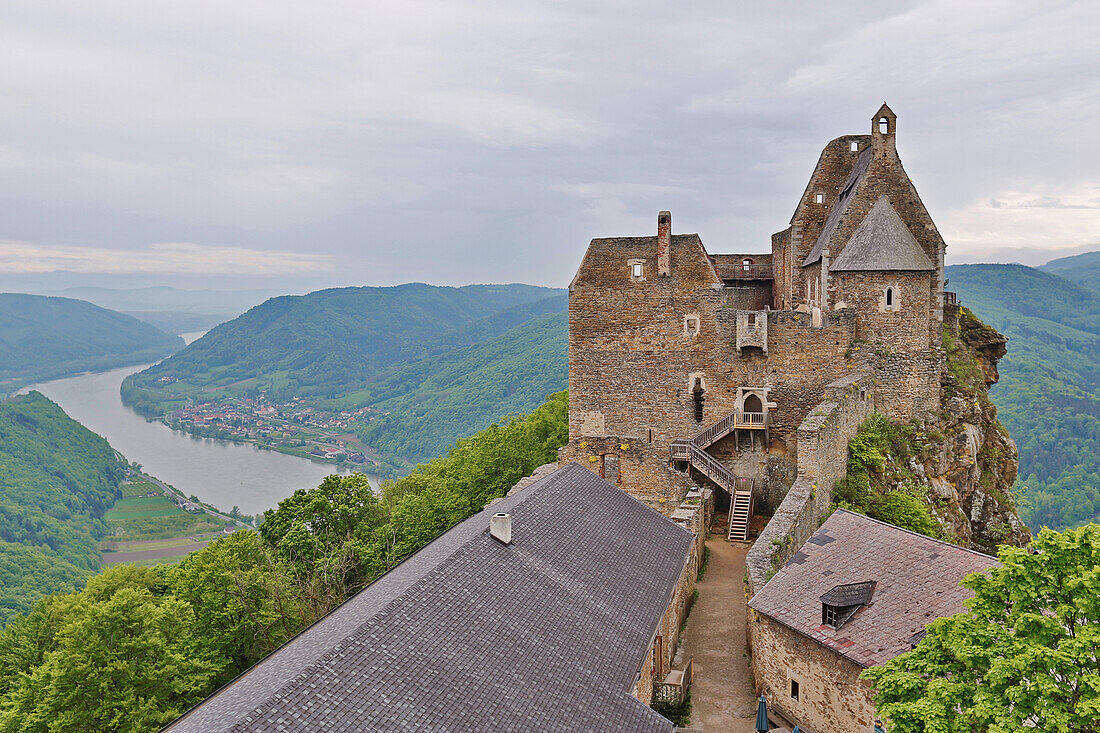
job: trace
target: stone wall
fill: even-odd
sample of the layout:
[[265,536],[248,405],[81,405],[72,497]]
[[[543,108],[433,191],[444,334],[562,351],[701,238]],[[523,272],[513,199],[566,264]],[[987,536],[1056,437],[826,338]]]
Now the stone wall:
[[940,409],[940,396],[941,374],[943,367],[943,353],[939,350],[922,353],[891,353],[876,355],[873,362],[876,380],[875,397],[876,409],[896,421],[907,421],[913,419],[924,419]]
[[750,596],[755,594],[778,568],[791,558],[820,525],[822,517],[830,505],[835,484],[846,472],[849,440],[857,433],[860,424],[872,414],[874,379],[866,370],[829,383],[825,391],[825,398],[805,419],[798,429],[797,479],[750,550],[747,557]]
[[[792,221],[791,236],[780,242],[773,241],[781,246],[785,245],[786,265],[776,279],[776,297],[777,307],[784,303],[786,308],[806,301],[805,282],[801,274],[801,265],[822,230],[831,210],[836,203],[842,185],[848,177],[862,150],[870,145],[870,135],[845,135],[830,141],[822,151],[817,164],[798,203]],[[850,150],[853,142],[858,146],[855,151]],[[819,193],[822,200],[818,201]]]
[[[589,437],[571,442],[559,449],[559,466],[569,462],[576,462],[627,491],[634,497],[647,503],[667,515],[685,496],[691,486],[690,477],[683,473],[670,470],[668,449],[650,445],[644,440],[634,437],[605,436],[601,437]],[[617,459],[618,475],[608,471],[608,456]]]
[[[692,602],[702,555],[702,535],[696,535],[698,541],[693,543],[676,587],[658,625],[646,656],[643,660],[631,692],[638,699],[648,705],[652,700],[654,680],[662,681],[672,669],[673,658],[680,641],[680,629],[689,611]],[[699,512],[701,520],[703,512],[700,504]]]
[[[930,316],[930,272],[831,272],[829,302],[838,307],[853,307],[860,315],[857,325],[856,338],[866,342],[877,342],[887,345],[894,351],[909,352],[925,352],[929,350]],[[894,296],[893,305],[886,305],[885,290],[891,288]]]
[[[872,733],[875,719],[875,713],[870,684],[858,678],[863,668],[839,654],[767,617],[750,610],[752,627],[756,630],[754,643],[753,672],[758,691],[766,696],[769,708],[817,733]],[[797,682],[797,700],[792,695],[792,681]]]

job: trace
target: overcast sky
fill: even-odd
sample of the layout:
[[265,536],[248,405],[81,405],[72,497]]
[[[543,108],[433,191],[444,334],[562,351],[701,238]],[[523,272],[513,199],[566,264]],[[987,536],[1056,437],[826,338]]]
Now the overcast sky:
[[307,287],[352,284],[519,282],[567,285],[590,237],[654,232],[657,210],[672,210],[674,232],[699,232],[711,252],[767,251],[771,232],[784,228],[825,142],[841,134],[869,132],[871,116],[885,99],[898,115],[898,152],[948,244],[948,262],[1019,261],[1031,264],[1100,247],[1100,2],[836,2],[605,2],[561,0],[283,2],[230,0],[64,2],[4,0],[0,16],[0,286],[84,283]]

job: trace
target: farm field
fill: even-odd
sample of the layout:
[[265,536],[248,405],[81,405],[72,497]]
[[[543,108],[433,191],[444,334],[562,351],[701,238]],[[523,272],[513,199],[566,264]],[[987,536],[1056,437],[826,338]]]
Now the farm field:
[[113,548],[101,547],[103,551],[102,560],[104,566],[128,563],[147,565],[178,562],[192,552],[201,549],[218,537],[222,536],[221,531],[162,540],[117,542]]
[[222,535],[223,522],[204,513],[192,513],[180,508],[169,498],[163,495],[159,487],[141,476],[134,476],[122,485],[122,496],[104,516],[111,533],[100,542],[101,560],[104,566],[126,563],[145,565],[177,562]]

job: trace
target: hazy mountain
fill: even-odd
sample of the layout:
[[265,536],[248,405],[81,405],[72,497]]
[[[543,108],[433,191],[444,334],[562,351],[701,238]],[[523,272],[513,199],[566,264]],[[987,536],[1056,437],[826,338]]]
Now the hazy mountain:
[[130,316],[102,308],[84,301],[67,298],[5,293],[0,295],[0,390],[10,390],[21,384],[49,379],[89,370],[105,369],[157,360],[181,348],[184,342],[178,337],[167,334]]
[[1054,274],[1094,290],[1100,291],[1100,251],[1095,251],[1053,260],[1043,265],[1039,269]]
[[236,290],[215,290],[211,289],[191,290],[162,286],[134,288],[118,288],[76,286],[58,290],[40,291],[40,294],[76,298],[131,315],[169,333],[183,333],[207,330],[232,319],[269,298],[285,294],[285,291],[262,289]]

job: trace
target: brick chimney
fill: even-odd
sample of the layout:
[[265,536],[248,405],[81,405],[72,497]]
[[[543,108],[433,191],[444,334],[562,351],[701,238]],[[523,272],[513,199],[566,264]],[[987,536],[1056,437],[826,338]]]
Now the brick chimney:
[[670,262],[671,215],[669,211],[661,211],[658,215],[657,244],[658,277],[665,277],[670,276],[671,269]]

